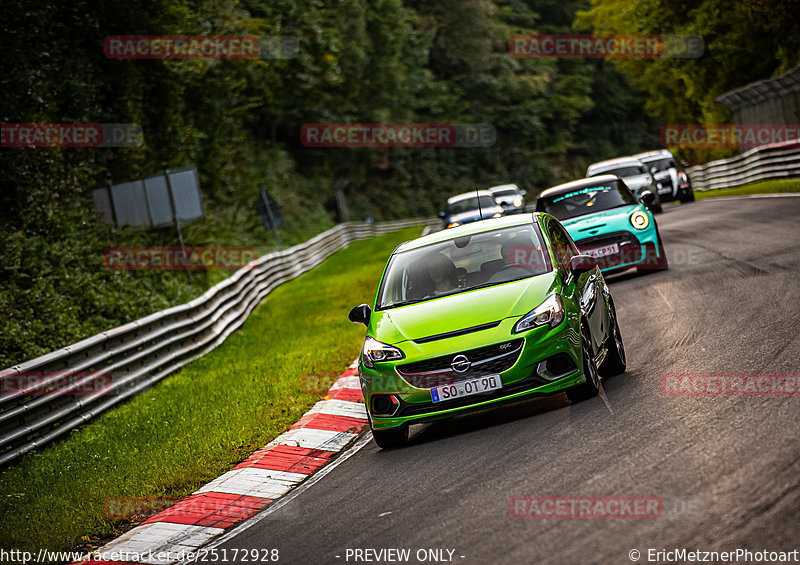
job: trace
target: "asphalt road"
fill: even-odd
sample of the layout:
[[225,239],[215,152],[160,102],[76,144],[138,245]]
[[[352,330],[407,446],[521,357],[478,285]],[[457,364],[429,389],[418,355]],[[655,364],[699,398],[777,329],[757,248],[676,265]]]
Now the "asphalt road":
[[[526,563],[567,565],[630,564],[629,550],[641,550],[640,563],[665,563],[666,558],[648,560],[647,549],[752,550],[786,551],[800,548],[800,480],[800,397],[675,397],[662,394],[659,383],[664,372],[800,372],[800,197],[707,201],[669,206],[657,217],[672,269],[654,274],[609,276],[628,356],[628,372],[603,382],[604,396],[572,406],[563,394],[412,429],[413,439],[406,448],[382,452],[371,441],[310,487],[247,529],[239,528],[216,549],[278,548],[282,564],[418,563],[417,549],[454,549],[452,561],[465,564]],[[510,516],[509,499],[521,495],[613,495],[656,496],[663,500],[664,513],[656,519],[521,519]],[[355,559],[348,549],[409,548],[409,561]]]

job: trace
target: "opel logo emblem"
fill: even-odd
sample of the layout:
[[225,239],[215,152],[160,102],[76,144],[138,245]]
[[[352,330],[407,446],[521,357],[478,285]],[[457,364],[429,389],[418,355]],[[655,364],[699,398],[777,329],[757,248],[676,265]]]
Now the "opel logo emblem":
[[471,363],[465,355],[458,355],[453,358],[451,363],[451,367],[455,372],[462,373],[467,371],[471,367]]

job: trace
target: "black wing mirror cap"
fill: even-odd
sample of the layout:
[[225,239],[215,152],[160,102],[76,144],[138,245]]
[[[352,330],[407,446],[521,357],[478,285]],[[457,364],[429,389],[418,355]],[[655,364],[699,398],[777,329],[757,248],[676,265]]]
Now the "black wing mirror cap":
[[361,304],[353,308],[350,312],[348,316],[350,321],[354,323],[363,323],[364,325],[368,325],[370,319],[371,313],[371,309],[369,305],[365,304]]
[[577,276],[591,271],[597,267],[597,261],[593,256],[580,254],[572,257],[570,261],[570,271]]
[[647,205],[654,205],[656,198],[655,194],[651,191],[645,189],[640,196],[642,201]]

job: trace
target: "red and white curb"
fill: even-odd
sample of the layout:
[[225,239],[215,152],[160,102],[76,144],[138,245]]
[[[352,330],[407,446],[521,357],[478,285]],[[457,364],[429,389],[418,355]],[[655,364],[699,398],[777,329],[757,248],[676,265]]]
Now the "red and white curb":
[[169,564],[182,560],[187,553],[195,551],[233,526],[255,515],[305,480],[356,439],[367,424],[367,416],[354,363],[331,387],[325,399],[318,402],[287,431],[229,471],[205,485],[189,496],[97,550],[100,556],[113,558],[77,561],[72,564],[107,564],[136,563]]

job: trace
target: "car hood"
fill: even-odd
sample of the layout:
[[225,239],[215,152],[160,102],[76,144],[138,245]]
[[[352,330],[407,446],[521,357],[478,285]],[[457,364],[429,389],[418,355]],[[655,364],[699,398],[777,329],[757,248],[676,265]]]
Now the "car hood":
[[585,215],[562,221],[562,223],[572,238],[576,240],[583,239],[602,233],[606,233],[630,228],[629,218],[632,213],[638,210],[643,211],[643,207],[639,205],[630,205]]
[[[481,220],[481,214],[478,209],[477,209],[457,214],[453,214],[449,216],[449,222],[467,223],[469,222]],[[483,214],[483,219],[491,218],[494,214],[503,212],[503,209],[499,206],[495,206],[490,208],[485,208],[482,210]]]
[[429,300],[425,302],[374,312],[370,321],[370,335],[385,343],[395,344],[499,321],[506,318],[525,315],[538,305],[557,288],[558,284],[555,273],[551,272],[525,279]]

